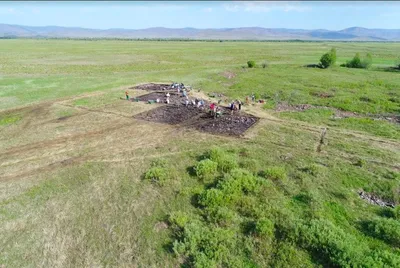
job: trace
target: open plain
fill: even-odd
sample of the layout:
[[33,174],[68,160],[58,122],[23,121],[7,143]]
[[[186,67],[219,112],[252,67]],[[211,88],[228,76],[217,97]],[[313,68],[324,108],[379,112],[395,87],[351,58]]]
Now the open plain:
[[[400,262],[400,195],[400,70],[393,68],[399,55],[400,43],[334,42],[225,42],[80,40],[0,40],[0,267],[100,267],[177,267],[186,265],[200,267],[400,267]],[[125,100],[125,90],[133,98],[159,91],[151,88],[134,88],[138,84],[157,83],[169,85],[175,82],[192,86],[189,96],[226,104],[239,98],[243,103],[241,116],[204,119],[196,107],[187,108],[179,101],[170,106]],[[372,53],[373,65],[368,70],[339,67],[356,54]],[[332,48],[337,49],[337,64],[327,69],[306,67],[318,63],[321,55]],[[371,201],[362,193],[368,193],[388,205]],[[258,102],[245,103],[245,97],[254,94]],[[249,127],[242,130],[233,123],[224,120],[236,121]],[[256,69],[246,67],[249,59],[257,63]]]

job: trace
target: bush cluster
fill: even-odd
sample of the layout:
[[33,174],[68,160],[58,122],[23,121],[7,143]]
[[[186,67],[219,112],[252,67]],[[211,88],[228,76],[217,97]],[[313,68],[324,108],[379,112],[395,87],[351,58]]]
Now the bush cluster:
[[367,53],[365,58],[361,58],[359,53],[356,53],[356,54],[353,59],[342,65],[342,66],[350,68],[359,68],[368,69],[372,64],[372,57],[370,53]]
[[203,181],[207,182],[211,180],[215,175],[217,171],[218,165],[218,163],[213,161],[209,159],[205,159],[201,161],[200,161],[195,168],[196,172],[196,174],[199,178],[203,179]]
[[299,221],[280,227],[283,232],[289,240],[296,243],[314,254],[322,262],[331,267],[398,267],[400,264],[400,256],[384,250],[378,250],[369,248],[365,243],[361,243],[355,236],[345,232],[339,227],[326,220],[320,219],[313,219],[306,223]]
[[362,223],[364,231],[368,234],[374,237],[382,240],[393,245],[393,246],[400,247],[400,222],[397,220],[389,218],[380,218],[370,221],[366,221]]
[[[270,265],[274,267],[311,266],[315,262],[325,267],[400,267],[400,257],[390,250],[371,249],[367,242],[327,220],[316,217],[307,217],[299,219],[297,214],[279,201],[279,207],[275,207],[275,201],[266,201],[267,195],[276,191],[275,185],[270,180],[287,180],[287,171],[282,167],[270,167],[258,176],[254,172],[242,168],[237,167],[236,157],[225,152],[218,148],[213,148],[206,154],[206,158],[198,162],[196,166],[197,177],[202,180],[213,180],[212,184],[196,192],[194,203],[197,208],[192,215],[179,211],[170,214],[169,220],[174,236],[173,249],[176,254],[187,261],[186,265],[190,267],[254,267]],[[364,226],[364,231],[371,235],[395,246],[400,245],[400,223],[395,219],[399,213],[395,209],[389,215],[393,218],[380,219],[368,222]],[[308,192],[296,196],[298,200],[303,201],[305,205],[312,207],[315,197]],[[318,176],[318,169],[314,164],[302,171]]]

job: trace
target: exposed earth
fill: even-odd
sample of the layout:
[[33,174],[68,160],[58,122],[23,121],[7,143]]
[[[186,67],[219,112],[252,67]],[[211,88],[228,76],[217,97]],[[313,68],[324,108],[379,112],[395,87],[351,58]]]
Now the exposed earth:
[[175,90],[173,89],[172,89],[170,84],[163,84],[150,83],[146,84],[143,84],[132,87],[130,89],[148,90],[160,91],[167,90]]
[[[248,114],[242,111],[234,111],[233,115],[227,107],[220,106],[222,109],[222,116],[215,118],[210,114],[209,106],[209,102],[205,101],[205,107],[199,108],[191,104],[185,107],[184,98],[176,93],[170,93],[170,104],[166,105],[135,115],[134,118],[153,122],[172,124],[173,125],[180,124],[185,127],[193,128],[200,131],[217,134],[237,136],[241,135],[249,128],[257,122],[259,118]],[[130,100],[145,101],[145,102],[154,101],[158,98],[161,104],[165,102],[166,97],[164,92],[155,92],[136,97]],[[192,95],[189,100],[194,98]]]

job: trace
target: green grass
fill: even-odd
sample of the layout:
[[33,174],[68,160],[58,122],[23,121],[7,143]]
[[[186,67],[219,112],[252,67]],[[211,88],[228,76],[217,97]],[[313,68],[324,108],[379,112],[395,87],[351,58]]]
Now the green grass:
[[21,116],[17,115],[7,115],[0,117],[0,126],[4,126],[8,125],[13,124],[21,120],[22,118]]
[[400,126],[397,124],[391,123],[384,120],[380,120],[368,118],[334,118],[334,112],[330,110],[314,108],[315,109],[310,109],[303,112],[283,112],[279,114],[280,117],[285,118],[291,118],[316,124],[330,127],[334,127],[354,130],[361,131],[372,134],[378,136],[390,138],[395,139],[400,139]]
[[[88,266],[139,267],[177,267],[187,265],[202,267],[349,267],[398,266],[398,232],[398,210],[370,205],[356,194],[359,189],[375,193],[387,201],[399,202],[400,129],[398,124],[363,117],[333,119],[334,113],[329,107],[363,114],[400,114],[400,78],[397,72],[386,72],[400,52],[400,43],[258,42],[162,42],[43,40],[0,40],[1,59],[0,100],[1,170],[7,179],[0,181],[0,266],[13,267],[47,266],[52,267]],[[253,92],[268,101],[265,105],[247,107],[263,117],[244,139],[202,134],[197,132],[136,121],[129,116],[139,104],[119,100],[127,88],[137,83],[158,82],[182,82],[207,93],[220,92],[230,98],[242,98]],[[337,49],[338,65],[353,57],[356,52],[373,54],[373,65],[369,70],[349,69],[336,66],[325,70],[303,67],[315,63],[331,46]],[[327,106],[299,112],[272,112],[278,102]],[[241,68],[250,60],[269,63],[266,68]],[[327,140],[317,153],[321,127],[328,127]],[[28,105],[32,107],[22,112],[8,110]],[[220,74],[226,71],[232,72],[237,76],[229,79]],[[330,98],[318,97],[323,93],[330,94]],[[77,161],[71,165],[63,159]],[[26,171],[27,175],[13,177]],[[15,164],[20,170],[11,169]]]

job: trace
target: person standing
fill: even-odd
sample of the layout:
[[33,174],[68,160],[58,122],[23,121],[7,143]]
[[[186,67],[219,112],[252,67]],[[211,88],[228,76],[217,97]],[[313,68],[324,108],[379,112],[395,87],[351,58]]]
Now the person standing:
[[251,98],[252,96],[252,102],[255,102],[255,94],[253,92]]
[[129,94],[127,90],[125,93],[126,96],[126,100],[129,100]]
[[241,109],[242,103],[239,99],[238,101],[238,106],[240,112]]

